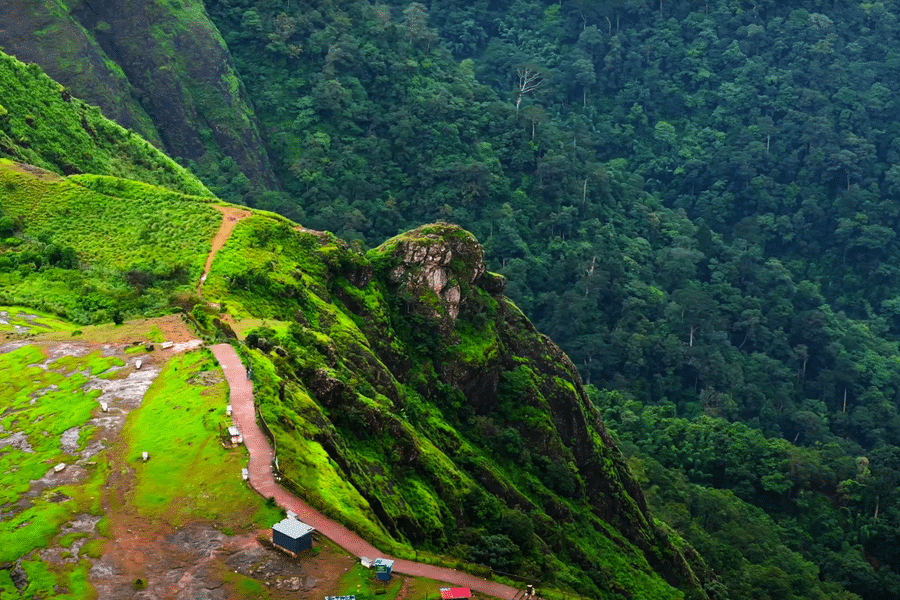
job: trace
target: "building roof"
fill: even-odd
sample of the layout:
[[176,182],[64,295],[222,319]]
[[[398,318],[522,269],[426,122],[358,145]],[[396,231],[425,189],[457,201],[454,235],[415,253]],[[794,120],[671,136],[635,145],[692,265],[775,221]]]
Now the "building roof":
[[389,559],[381,558],[377,558],[373,563],[376,567],[380,565],[383,565],[389,568],[392,568],[394,561]]
[[297,539],[315,530],[313,527],[296,519],[286,518],[273,526],[272,529],[285,535],[292,539]]
[[457,587],[459,588],[439,588],[440,594],[442,600],[456,600],[460,599],[471,598],[471,592],[470,588]]
[[236,436],[240,435],[240,432],[237,426],[229,426],[228,429],[228,434],[231,436]]

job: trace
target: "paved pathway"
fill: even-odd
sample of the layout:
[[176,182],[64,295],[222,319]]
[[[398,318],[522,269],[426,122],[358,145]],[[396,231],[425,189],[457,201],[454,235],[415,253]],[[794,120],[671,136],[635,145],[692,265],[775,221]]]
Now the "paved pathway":
[[[354,533],[323,515],[277,484],[274,480],[271,465],[274,456],[267,439],[256,422],[251,382],[247,379],[245,369],[233,347],[227,344],[221,344],[211,347],[223,370],[230,387],[230,398],[234,419],[243,434],[244,441],[250,453],[249,472],[251,486],[265,498],[274,497],[279,506],[296,513],[300,519],[314,527],[321,533],[355,556],[373,559],[380,557],[390,558]],[[475,591],[505,600],[512,600],[519,593],[515,588],[450,569],[395,558],[393,570],[403,574],[426,577],[457,586],[470,588]]]

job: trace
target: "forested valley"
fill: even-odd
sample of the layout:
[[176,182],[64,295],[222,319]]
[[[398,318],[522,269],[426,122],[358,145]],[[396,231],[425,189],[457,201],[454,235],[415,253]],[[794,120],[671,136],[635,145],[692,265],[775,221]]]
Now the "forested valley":
[[684,535],[720,576],[722,598],[884,598],[900,596],[900,416],[898,410],[900,309],[898,115],[900,8],[894,2],[792,1],[499,1],[400,3],[207,0],[207,9],[227,42],[253,103],[282,188],[261,193],[241,177],[206,176],[217,192],[372,245],[402,229],[438,218],[459,223],[484,242],[493,269],[507,277],[507,294],[571,356],[646,488],[658,515]]
[[[242,168],[225,150],[206,161],[181,160],[220,198],[280,213],[312,229],[329,230],[361,247],[374,247],[401,231],[441,219],[471,231],[485,247],[489,268],[506,278],[505,293],[570,356],[641,483],[654,513],[681,534],[719,576],[706,590],[717,599],[900,599],[900,247],[896,238],[900,217],[900,7],[894,0],[436,0],[424,2],[345,0],[202,0],[239,77],[227,84],[248,101],[247,131],[259,128],[261,175]],[[111,27],[102,21],[84,24],[107,50]],[[208,122],[197,127],[207,145],[219,144],[224,134]],[[519,456],[522,440],[497,437],[498,453]],[[196,2],[155,2],[158,8]]]
[[720,576],[722,598],[900,598],[900,416],[898,412],[900,309],[898,114],[900,9],[895,2],[827,1],[436,1],[424,4],[277,0],[207,0],[207,9],[225,39],[256,111],[281,188],[263,191],[228,167],[204,176],[215,192],[372,245],[405,228],[439,218],[461,224],[484,242],[492,268],[507,278],[506,293],[571,356],[642,481],[658,515],[684,535]]

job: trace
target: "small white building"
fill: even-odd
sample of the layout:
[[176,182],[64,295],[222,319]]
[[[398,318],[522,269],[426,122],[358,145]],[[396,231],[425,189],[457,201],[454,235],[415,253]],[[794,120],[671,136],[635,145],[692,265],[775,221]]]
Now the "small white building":
[[142,365],[142,361],[141,359],[137,359],[135,362],[135,369],[140,369]]
[[63,471],[66,467],[66,463],[60,463],[54,466],[54,471],[58,473],[59,472]]
[[228,434],[231,440],[231,444],[239,444],[243,443],[242,434],[237,426],[231,425],[233,426],[228,427]]
[[143,452],[142,453],[142,460],[145,462],[149,460],[149,453],[145,451]]
[[101,409],[104,413],[108,412],[109,406],[108,408],[108,403],[104,401],[101,401],[100,404]]
[[226,406],[226,414],[227,416],[231,416],[233,411],[232,406],[231,404],[230,404]]

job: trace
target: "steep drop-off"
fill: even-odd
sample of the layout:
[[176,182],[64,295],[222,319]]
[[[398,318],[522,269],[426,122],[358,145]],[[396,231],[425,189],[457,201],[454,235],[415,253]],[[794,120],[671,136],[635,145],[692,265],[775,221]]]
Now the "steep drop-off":
[[71,2],[68,9],[51,0],[33,3],[5,2],[0,5],[0,46],[21,60],[37,64],[76,95],[102,108],[106,114],[123,126],[135,130],[172,156],[197,163],[198,169],[211,174],[223,170],[233,177],[246,177],[239,187],[247,194],[277,187],[246,96],[235,72],[227,48],[199,2],[135,2],[128,0],[102,0]]

